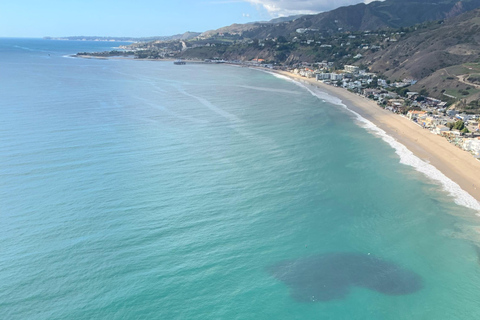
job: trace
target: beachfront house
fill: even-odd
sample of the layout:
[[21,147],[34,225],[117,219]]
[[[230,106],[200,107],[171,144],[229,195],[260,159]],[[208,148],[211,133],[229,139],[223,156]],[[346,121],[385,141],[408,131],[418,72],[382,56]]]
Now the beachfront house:
[[318,73],[320,74],[316,74],[316,79],[317,81],[330,80],[330,78],[331,74],[329,73]]
[[330,79],[334,81],[340,81],[344,78],[344,74],[341,74],[334,73],[330,74]]
[[426,115],[426,113],[425,111],[411,110],[407,112],[407,118],[409,118],[411,120],[415,121],[420,118]]
[[362,85],[360,81],[344,81],[342,85],[343,87],[347,89],[356,91],[360,91],[362,87]]
[[438,125],[440,121],[436,116],[426,116],[424,121],[425,123],[425,127],[430,128],[436,127],[437,123]]
[[471,152],[474,156],[476,159],[480,158],[480,139],[478,138],[470,138],[468,139],[464,139],[464,141],[462,147],[465,150]]
[[363,95],[367,97],[372,98],[375,100],[378,100],[380,95],[381,91],[377,89],[364,89],[363,91]]
[[404,100],[402,99],[391,99],[387,102],[387,106],[392,107],[399,107],[403,105],[404,104]]
[[395,113],[403,113],[405,110],[404,100],[402,99],[389,99],[385,108],[386,109],[391,111]]
[[432,131],[434,133],[438,135],[442,135],[446,132],[450,131],[449,127],[448,127],[444,125],[439,125],[435,127]]
[[303,68],[305,69],[300,69],[299,74],[301,76],[308,78],[314,78],[315,76],[314,70],[307,68]]

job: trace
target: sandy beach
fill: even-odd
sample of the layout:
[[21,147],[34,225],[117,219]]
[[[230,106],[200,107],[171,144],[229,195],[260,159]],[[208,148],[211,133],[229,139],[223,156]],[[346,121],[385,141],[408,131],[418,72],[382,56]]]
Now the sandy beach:
[[308,79],[288,72],[274,71],[280,74],[301,82],[310,84],[318,87],[329,94],[334,96],[340,98],[347,107],[373,123],[406,147],[415,155],[419,158],[434,166],[447,177],[458,184],[461,188],[467,192],[480,202],[480,161],[476,160],[471,154],[451,144],[444,138],[434,134],[411,121],[403,117],[381,108],[373,101],[350,92],[342,88],[327,85],[314,79]]

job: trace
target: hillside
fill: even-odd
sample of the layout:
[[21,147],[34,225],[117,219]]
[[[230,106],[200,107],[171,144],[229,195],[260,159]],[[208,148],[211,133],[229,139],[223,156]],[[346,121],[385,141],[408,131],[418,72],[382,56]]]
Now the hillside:
[[480,8],[462,15],[411,33],[399,41],[381,50],[367,55],[359,62],[369,66],[372,71],[382,73],[390,79],[398,79],[411,78],[420,80],[411,90],[429,89],[431,95],[441,98],[445,94],[459,98],[478,99],[477,85],[468,81],[469,75],[475,75],[480,73],[475,63],[479,63],[480,43]]
[[313,15],[302,16],[291,21],[276,23],[260,23],[244,25],[234,25],[206,32],[201,36],[211,36],[221,33],[237,34],[247,38],[260,39],[283,36],[287,37],[295,33],[297,29],[308,29],[325,33],[335,33],[349,31],[362,31],[404,27],[428,21],[439,20],[453,17],[476,8],[480,7],[480,0],[388,0],[372,2],[368,4],[361,3],[356,5],[341,7],[331,11]]
[[304,15],[296,15],[292,16],[282,17],[277,18],[267,21],[262,21],[252,22],[244,24],[233,24],[229,26],[222,27],[218,29],[205,31],[199,36],[203,38],[208,38],[220,34],[228,33],[231,34],[242,34],[247,31],[252,31],[256,29],[271,25],[279,25],[283,23],[288,23],[301,17]]

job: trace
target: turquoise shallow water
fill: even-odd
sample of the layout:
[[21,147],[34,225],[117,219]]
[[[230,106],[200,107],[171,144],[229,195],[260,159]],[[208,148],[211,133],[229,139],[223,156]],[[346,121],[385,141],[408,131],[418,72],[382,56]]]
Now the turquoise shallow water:
[[[471,319],[480,318],[480,267],[472,228],[476,226],[475,211],[459,206],[437,185],[411,167],[400,164],[398,155],[386,142],[356,124],[354,117],[340,107],[322,101],[297,85],[255,70],[215,65],[174,66],[171,62],[72,59],[63,56],[79,51],[107,49],[110,43],[63,42],[29,39],[0,39],[0,255],[0,309],[5,319]],[[369,256],[419,276],[419,287],[395,283],[410,292],[390,294],[362,286],[358,279],[380,279],[375,268],[371,277],[362,263]],[[326,273],[336,277],[345,264],[353,285],[340,295],[301,301],[295,293],[295,284],[305,295]],[[324,255],[364,257],[325,270]],[[280,274],[271,268],[285,261],[294,261]],[[288,283],[305,275],[312,281]]]

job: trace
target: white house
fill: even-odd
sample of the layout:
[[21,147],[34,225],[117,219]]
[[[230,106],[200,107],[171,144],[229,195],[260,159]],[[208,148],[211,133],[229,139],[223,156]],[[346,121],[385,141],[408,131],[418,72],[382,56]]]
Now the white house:
[[344,77],[344,75],[343,74],[339,74],[333,73],[331,74],[330,75],[330,79],[336,81],[342,80]]
[[472,153],[473,153],[476,158],[480,158],[480,139],[476,138],[467,138],[469,139],[465,139],[462,148],[463,146],[463,149]]
[[325,80],[329,80],[331,78],[331,74],[329,73],[321,73],[316,75],[316,80],[318,81]]
[[447,127],[443,125],[439,125],[435,127],[432,131],[434,133],[438,135],[442,135],[445,132],[447,132],[451,130]]
[[359,67],[357,66],[349,65],[345,65],[344,68],[345,72],[352,73],[358,73],[359,71]]

